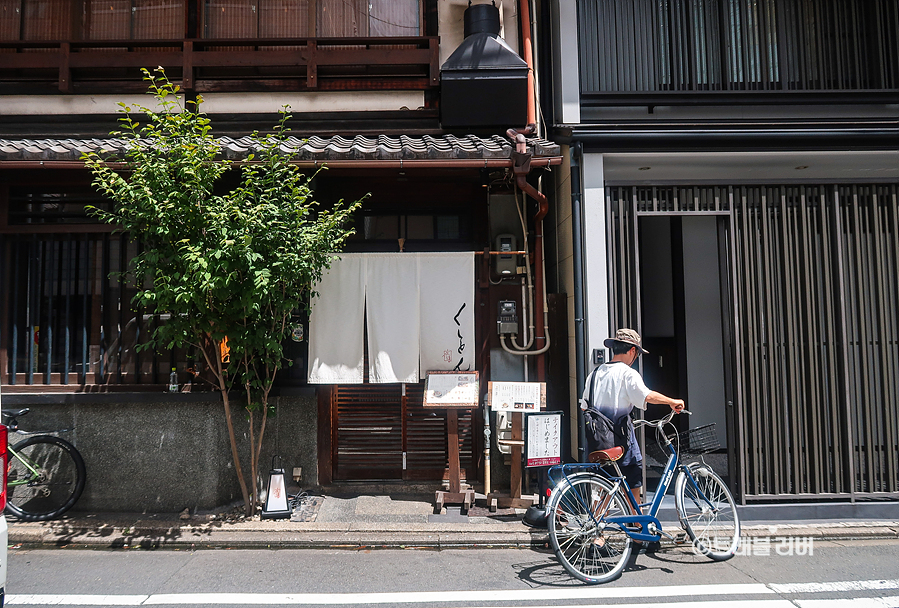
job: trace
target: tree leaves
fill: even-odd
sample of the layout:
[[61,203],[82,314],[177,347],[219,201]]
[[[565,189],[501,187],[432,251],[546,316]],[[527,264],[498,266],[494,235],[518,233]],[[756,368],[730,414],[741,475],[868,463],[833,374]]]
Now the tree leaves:
[[[137,293],[132,303],[168,320],[156,324],[151,343],[157,350],[190,345],[202,349],[208,361],[221,360],[217,346],[226,335],[230,358],[223,364],[218,383],[223,391],[238,387],[245,392],[247,410],[267,412],[269,392],[278,370],[285,364],[282,342],[289,333],[289,318],[298,310],[307,308],[311,291],[330,261],[329,254],[339,250],[351,233],[349,219],[360,203],[340,203],[323,211],[312,198],[311,179],[291,163],[294,153],[287,144],[286,107],[273,134],[253,133],[255,152],[236,167],[218,158],[220,151],[208,118],[201,112],[201,98],[183,103],[160,67],[153,73],[143,70],[157,109],[120,104],[122,130],[113,134],[125,140],[125,171],[115,171],[100,154],[86,154],[83,159],[92,172],[97,190],[117,203],[112,211],[92,210],[102,221],[117,225],[142,245],[130,268]],[[218,184],[227,171],[239,171],[239,186],[221,194]],[[131,112],[143,113],[146,121],[143,125],[132,119]]]

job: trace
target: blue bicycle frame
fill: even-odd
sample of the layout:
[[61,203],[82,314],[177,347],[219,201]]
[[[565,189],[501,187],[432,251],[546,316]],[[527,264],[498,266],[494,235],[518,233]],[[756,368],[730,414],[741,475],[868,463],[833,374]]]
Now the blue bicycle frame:
[[[656,542],[661,540],[662,525],[656,516],[660,508],[663,499],[679,466],[677,453],[670,441],[666,447],[670,454],[657,489],[651,503],[638,504],[630,487],[623,475],[613,475],[604,469],[612,464],[619,474],[620,470],[614,462],[602,464],[598,463],[581,463],[557,465],[550,469],[548,475],[553,485],[557,485],[555,474],[559,471],[565,480],[569,480],[569,471],[574,470],[580,471],[597,472],[614,483],[611,495],[615,495],[623,484],[628,503],[636,513],[630,515],[602,518],[604,522],[616,525],[634,540],[646,542]],[[712,508],[715,508],[696,483],[688,466],[683,466],[682,469],[705,502]],[[593,519],[594,524],[599,524],[593,512],[583,502],[579,495],[577,499]],[[646,506],[649,510],[644,514]]]

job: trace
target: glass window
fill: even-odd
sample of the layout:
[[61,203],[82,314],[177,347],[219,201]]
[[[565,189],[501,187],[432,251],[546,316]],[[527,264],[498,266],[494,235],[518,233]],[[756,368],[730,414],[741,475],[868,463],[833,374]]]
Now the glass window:
[[87,38],[91,40],[179,39],[184,37],[184,0],[91,0],[85,3],[84,25]]
[[[325,37],[420,36],[420,0],[206,0],[204,6],[204,36],[208,38],[256,38]],[[315,31],[309,31],[309,14],[315,15]]]
[[434,239],[434,216],[427,215],[427,216],[407,216],[406,233],[408,239]]
[[399,221],[399,216],[395,215],[388,215],[378,216],[372,215],[364,217],[364,230],[363,232],[365,240],[394,240],[400,238]]

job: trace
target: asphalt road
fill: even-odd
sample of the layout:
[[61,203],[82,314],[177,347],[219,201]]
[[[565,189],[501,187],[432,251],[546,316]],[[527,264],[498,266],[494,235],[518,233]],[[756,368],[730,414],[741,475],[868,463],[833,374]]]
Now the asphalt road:
[[726,608],[826,608],[899,606],[899,540],[819,541],[801,546],[774,541],[757,543],[727,562],[715,563],[684,548],[671,548],[652,555],[641,555],[619,580],[605,585],[586,586],[570,578],[548,550],[508,549],[408,550],[216,550],[182,551],[40,549],[10,548],[6,605],[48,605],[61,606],[116,605],[245,606],[268,605],[439,606],[487,608],[620,605],[629,607],[664,604],[680,608],[722,606]]

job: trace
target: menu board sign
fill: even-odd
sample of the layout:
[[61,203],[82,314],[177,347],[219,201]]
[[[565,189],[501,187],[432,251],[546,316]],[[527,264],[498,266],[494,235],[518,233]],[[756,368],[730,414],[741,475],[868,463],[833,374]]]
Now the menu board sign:
[[478,372],[428,371],[423,405],[427,407],[450,408],[477,408],[479,401],[479,387]]

